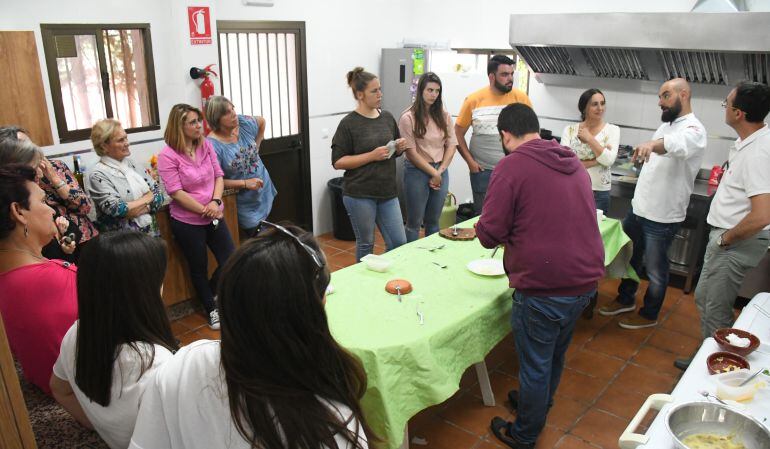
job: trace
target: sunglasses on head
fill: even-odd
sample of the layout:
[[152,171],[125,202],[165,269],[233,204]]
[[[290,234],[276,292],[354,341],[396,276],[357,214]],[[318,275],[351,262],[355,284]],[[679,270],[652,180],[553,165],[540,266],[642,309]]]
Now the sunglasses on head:
[[319,254],[317,251],[305,243],[301,241],[299,237],[293,233],[283,226],[264,220],[260,224],[260,228],[264,225],[270,226],[284,234],[289,236],[303,248],[308,254],[312,258],[319,270],[322,270],[325,266],[325,262],[323,258]]

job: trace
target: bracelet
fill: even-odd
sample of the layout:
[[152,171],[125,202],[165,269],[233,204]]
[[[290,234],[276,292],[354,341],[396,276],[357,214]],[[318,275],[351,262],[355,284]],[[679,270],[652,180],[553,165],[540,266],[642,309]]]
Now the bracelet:
[[56,190],[60,189],[60,188],[65,186],[68,184],[64,181],[61,181],[60,183],[52,187]]

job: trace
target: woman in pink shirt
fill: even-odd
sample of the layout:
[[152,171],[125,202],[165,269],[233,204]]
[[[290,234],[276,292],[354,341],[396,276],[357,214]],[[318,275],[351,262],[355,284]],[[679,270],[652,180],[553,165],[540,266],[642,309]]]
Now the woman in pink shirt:
[[424,223],[426,236],[439,231],[439,219],[448,190],[449,179],[447,169],[455,153],[457,142],[454,134],[451,116],[444,110],[441,94],[442,86],[439,77],[431,72],[422,75],[418,83],[415,101],[410,108],[403,113],[399,121],[399,130],[407,145],[404,178],[406,197],[407,220],[405,230],[408,243],[418,239],[420,228]]
[[0,167],[0,310],[11,349],[21,366],[25,377],[49,395],[50,391],[48,383],[65,333],[78,317],[75,265],[59,260],[49,260],[42,256],[42,248],[54,238],[57,232],[53,219],[54,210],[46,204],[46,194],[35,181],[36,170],[28,166],[11,164]]
[[223,220],[222,194],[224,188],[223,173],[211,143],[204,139],[202,125],[203,116],[200,110],[186,104],[177,104],[171,108],[164,136],[167,145],[160,153],[158,159],[158,171],[167,192],[173,198],[170,204],[171,228],[174,236],[188,263],[192,283],[208,317],[209,328],[219,330],[219,314],[215,303],[213,290],[217,282],[219,267],[214,273],[210,281],[208,277],[208,264],[207,246],[212,251],[220,268],[234,251],[234,245],[228,229]]

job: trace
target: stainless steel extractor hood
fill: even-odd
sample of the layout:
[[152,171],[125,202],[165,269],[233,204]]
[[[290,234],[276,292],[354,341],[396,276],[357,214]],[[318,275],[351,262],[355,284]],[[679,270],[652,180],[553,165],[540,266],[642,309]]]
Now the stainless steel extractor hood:
[[539,81],[548,84],[582,87],[599,87],[624,90],[656,91],[661,82],[676,77],[683,77],[696,84],[716,86],[730,86],[741,80],[751,80],[766,83],[770,82],[770,18],[769,12],[691,13],[612,13],[572,14],[513,14],[510,18],[510,44],[529,66]]

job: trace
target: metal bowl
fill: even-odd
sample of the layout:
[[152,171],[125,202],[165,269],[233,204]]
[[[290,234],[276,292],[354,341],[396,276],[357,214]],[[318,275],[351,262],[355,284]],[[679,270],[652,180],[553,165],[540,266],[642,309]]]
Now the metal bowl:
[[707,402],[691,402],[678,405],[669,412],[666,421],[667,428],[674,440],[678,449],[690,449],[680,441],[691,435],[701,433],[708,433],[722,435],[736,435],[735,441],[742,444],[748,449],[770,449],[770,431],[753,418],[746,415],[732,408],[719,404]]

